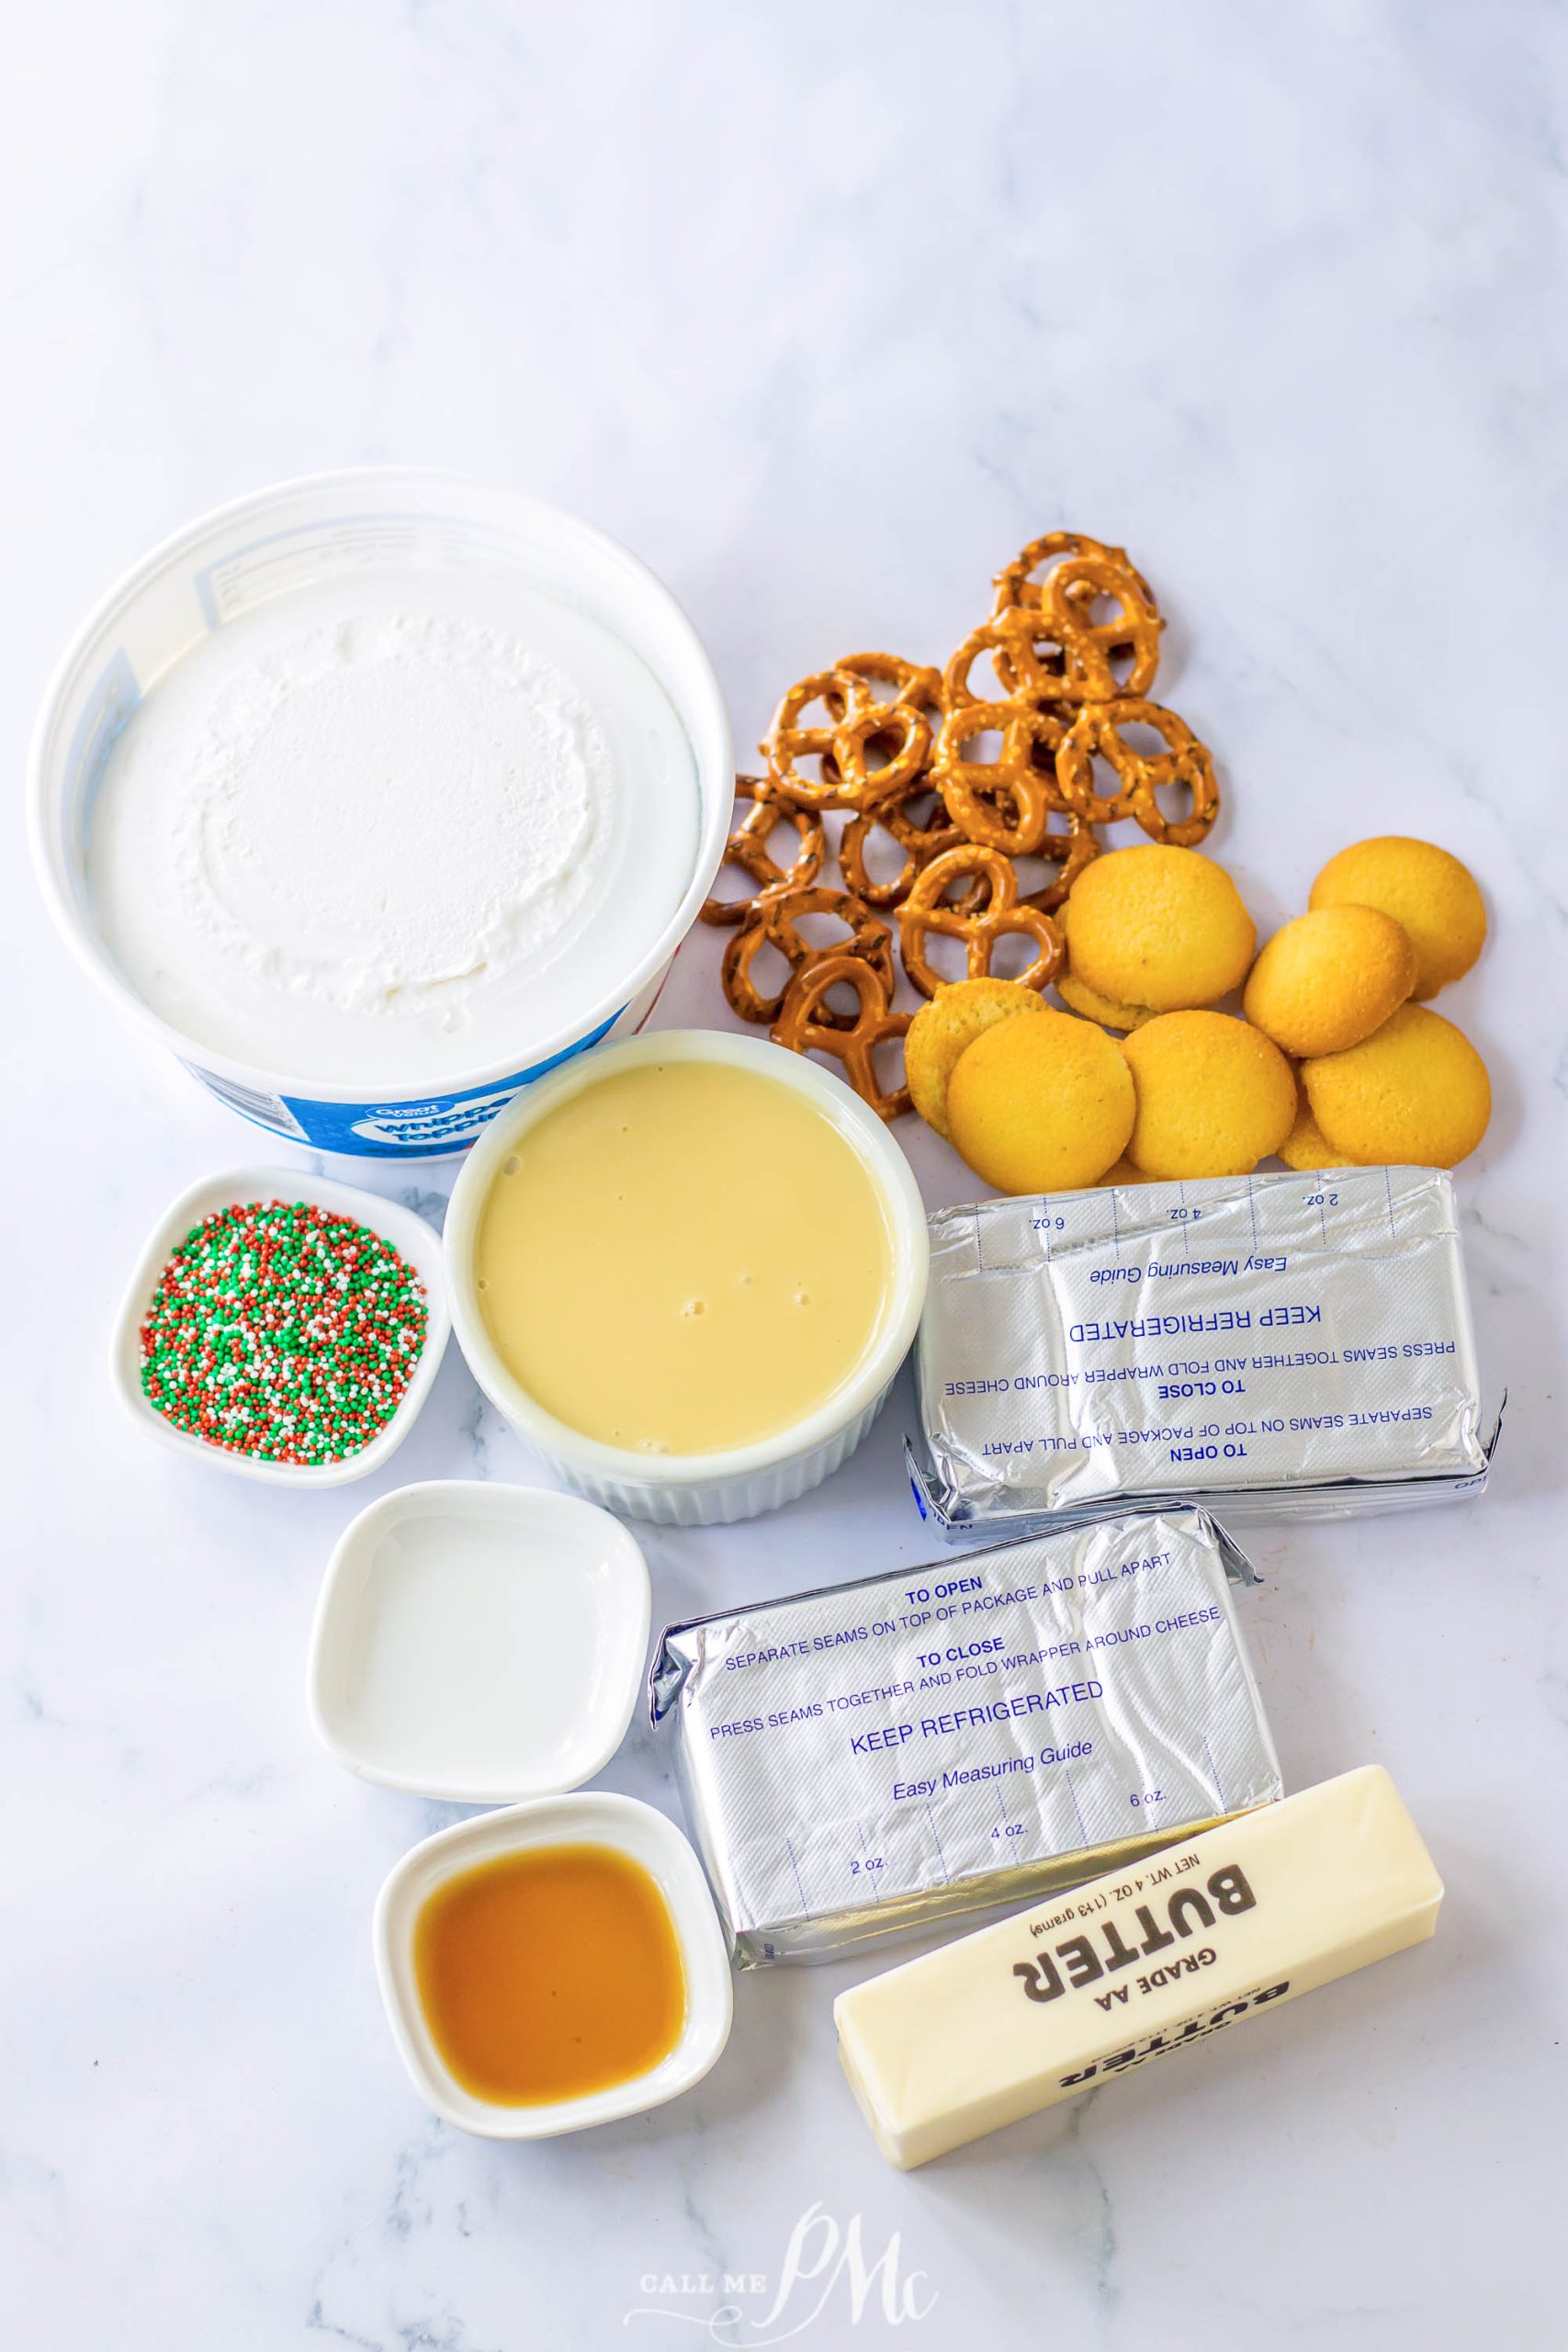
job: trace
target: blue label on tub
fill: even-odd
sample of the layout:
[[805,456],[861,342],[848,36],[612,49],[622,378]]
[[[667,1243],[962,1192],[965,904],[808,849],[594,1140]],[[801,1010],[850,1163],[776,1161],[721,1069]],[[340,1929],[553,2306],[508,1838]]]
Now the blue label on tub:
[[622,1016],[623,1010],[564,1050],[513,1075],[474,1089],[422,1098],[347,1103],[275,1094],[246,1087],[186,1059],[185,1066],[209,1091],[247,1119],[271,1132],[324,1151],[359,1157],[445,1157],[468,1147],[520,1089],[601,1041]]

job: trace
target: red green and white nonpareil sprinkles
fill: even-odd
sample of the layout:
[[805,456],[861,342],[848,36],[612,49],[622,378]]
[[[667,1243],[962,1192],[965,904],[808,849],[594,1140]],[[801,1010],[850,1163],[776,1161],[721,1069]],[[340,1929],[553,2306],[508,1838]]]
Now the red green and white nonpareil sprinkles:
[[141,1330],[141,1384],[149,1403],[174,1425],[212,1444],[272,1463],[316,1466],[344,1459],[366,1447],[392,1419],[418,1362],[429,1322],[425,1289],[415,1272],[387,1240],[348,1218],[304,1203],[274,1202],[237,1204],[211,1214],[177,1246],[164,1271]]

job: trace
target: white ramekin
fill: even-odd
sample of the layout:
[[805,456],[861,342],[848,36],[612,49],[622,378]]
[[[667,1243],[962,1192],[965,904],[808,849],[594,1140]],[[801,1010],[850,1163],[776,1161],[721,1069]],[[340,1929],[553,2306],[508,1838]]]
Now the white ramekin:
[[[645,1019],[672,955],[711,887],[731,819],[734,757],[722,695],[702,642],[670,592],[628,549],[584,521],[542,502],[441,470],[384,467],[319,475],[268,487],[201,517],[152,550],[110,591],[68,647],[45,695],[31,744],[28,793],[34,865],[58,929],[92,978],[219,1099],[275,1136],[355,1158],[447,1158],[464,1150],[499,1107],[542,1073]],[[340,575],[389,568],[506,571],[596,618],[639,655],[669,696],[692,746],[699,797],[698,844],[689,885],[650,948],[600,998],[585,1001],[550,1035],[526,1036],[501,1060],[391,1088],[347,1069],[330,1080],[242,1062],[181,1033],[141,1000],[109,956],[95,922],[86,884],[86,849],[94,798],[109,748],[146,689],[195,643],[273,595]]]
[[[185,1458],[249,1480],[305,1488],[336,1487],[378,1471],[406,1438],[430,1394],[450,1332],[440,1240],[433,1227],[408,1207],[367,1191],[300,1170],[246,1165],[217,1170],[186,1190],[166,1208],[148,1237],[123,1295],[111,1339],[111,1378],[126,1409],[150,1437]],[[272,1201],[302,1202],[360,1224],[393,1246],[424,1284],[429,1319],[420,1357],[391,1419],[364,1448],[343,1458],[311,1465],[274,1462],[224,1449],[182,1429],[155,1410],[142,1392],[141,1331],[164,1267],[176,1246],[209,1216],[229,1207]]]
[[[367,1506],[344,1530],[333,1552],[318,1600],[307,1674],[307,1701],[316,1735],[343,1768],[367,1781],[431,1799],[470,1805],[502,1804],[567,1792],[599,1775],[621,1746],[644,1685],[651,1607],[650,1580],[642,1549],[620,1521],[573,1495],[487,1479],[422,1481],[398,1487]],[[355,1705],[375,1683],[384,1632],[401,1581],[423,1563],[434,1565],[442,1611],[427,1632],[416,1668],[367,1739]],[[456,1597],[452,1570],[465,1534],[478,1528],[502,1536],[514,1600],[499,1623]],[[468,1736],[475,1685],[483,1680],[506,1693],[505,1746],[479,1759]],[[531,1675],[549,1677],[557,1705],[570,1713],[570,1729],[561,1733],[558,1713],[544,1728],[525,1695]],[[560,1600],[575,1594],[577,1604],[564,1633]]]
[[[807,1059],[767,1042],[729,1033],[687,1030],[645,1035],[599,1051],[588,1064],[570,1064],[528,1090],[495,1120],[466,1161],[452,1194],[445,1228],[450,1307],[459,1345],[481,1388],[511,1424],[570,1488],[618,1513],[667,1524],[716,1524],[750,1518],[797,1498],[839,1467],[866,1435],[915,1336],[926,1289],[930,1248],[922,1201],[908,1161],[885,1125],[844,1082]],[[859,1370],[837,1395],[802,1421],[761,1442],[701,1455],[653,1455],[604,1444],[571,1429],[545,1410],[513,1377],[490,1339],[475,1290],[473,1261],[479,1217],[501,1164],[529,1127],[581,1090],[621,1069],[675,1060],[721,1063],[750,1070],[803,1093],[856,1152],[877,1188],[887,1219],[893,1261],[881,1321]]]
[[[698,1857],[677,1827],[658,1810],[630,1797],[606,1792],[581,1792],[482,1813],[433,1835],[404,1856],[383,1884],[375,1910],[373,1941],[378,1977],[393,2038],[415,2087],[437,2117],[480,2137],[518,2140],[554,2137],[650,2109],[689,2090],[707,2074],[726,2046],[732,2020],[732,1981],[724,1938]],[[436,2047],[419,2000],[413,1954],[415,1926],[424,1901],[452,1875],[509,1852],[582,1842],[606,1846],[626,1856],[652,1875],[668,1906],[681,1956],[686,1996],[685,2019],[674,2048],[649,2073],[578,2098],[533,2106],[502,2106],[476,2097],[452,2077]]]

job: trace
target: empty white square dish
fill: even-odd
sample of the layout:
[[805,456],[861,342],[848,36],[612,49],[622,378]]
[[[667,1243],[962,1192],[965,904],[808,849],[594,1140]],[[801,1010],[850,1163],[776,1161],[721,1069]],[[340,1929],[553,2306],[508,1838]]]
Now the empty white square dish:
[[319,1736],[342,1765],[367,1781],[435,1799],[490,1805],[574,1790],[603,1769],[623,1739],[641,1685],[649,1627],[650,1587],[642,1550],[620,1523],[596,1506],[556,1491],[471,1481],[437,1481],[407,1486],[372,1504],[351,1522],[332,1555],[319,1601],[309,1661],[309,1703]]

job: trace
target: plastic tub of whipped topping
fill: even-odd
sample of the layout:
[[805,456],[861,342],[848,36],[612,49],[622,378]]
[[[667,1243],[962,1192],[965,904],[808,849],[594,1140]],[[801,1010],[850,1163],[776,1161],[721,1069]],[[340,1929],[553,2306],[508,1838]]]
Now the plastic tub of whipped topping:
[[462,1150],[519,1089],[579,1052],[639,1025],[717,867],[731,810],[732,753],[721,694],[701,641],[666,588],[628,551],[590,525],[538,501],[441,472],[379,468],[309,478],[260,492],[200,519],[153,551],[110,592],[67,651],[43,702],[31,751],[28,802],[36,867],[62,933],[98,983],[217,1097],[275,1136],[351,1157],[438,1158]]

